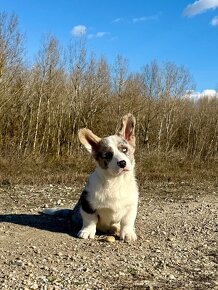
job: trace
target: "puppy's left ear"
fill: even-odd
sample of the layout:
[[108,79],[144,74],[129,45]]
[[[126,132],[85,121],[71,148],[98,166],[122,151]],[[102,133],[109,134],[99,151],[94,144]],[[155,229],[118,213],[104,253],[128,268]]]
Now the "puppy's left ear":
[[135,147],[135,128],[136,120],[134,116],[132,114],[128,113],[128,114],[122,117],[121,122],[121,127],[119,133],[118,131],[118,135],[122,136],[124,139],[128,141],[128,143],[134,147]]

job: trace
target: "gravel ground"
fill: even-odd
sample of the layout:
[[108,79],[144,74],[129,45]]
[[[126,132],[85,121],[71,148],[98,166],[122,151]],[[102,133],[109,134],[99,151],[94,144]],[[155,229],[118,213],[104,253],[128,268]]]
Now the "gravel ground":
[[78,197],[83,185],[77,185],[70,187],[49,185],[41,187],[33,186],[11,186],[7,184],[0,186],[0,193],[1,198],[0,209],[0,289],[20,289],[24,290],[33,289],[55,290],[62,289],[182,289],[218,289],[218,246],[218,183],[195,183],[189,184],[181,181],[181,183],[150,183],[140,189],[140,201],[136,227],[138,238],[137,242],[130,244],[119,241],[111,242],[106,242],[103,236],[96,236],[96,240],[81,240],[72,236],[72,225],[67,221],[38,214],[45,207],[70,207]]

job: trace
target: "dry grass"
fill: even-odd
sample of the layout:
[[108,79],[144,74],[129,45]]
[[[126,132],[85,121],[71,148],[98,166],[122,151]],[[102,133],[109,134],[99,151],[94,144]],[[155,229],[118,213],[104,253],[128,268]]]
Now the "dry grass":
[[182,154],[174,153],[169,154],[165,155],[153,152],[149,154],[143,153],[137,156],[137,170],[139,181],[145,182],[145,180],[156,181],[192,181],[203,180],[212,181],[217,179],[218,173],[218,161],[214,160],[215,159],[204,162],[200,160],[193,159],[193,160],[185,158]]
[[[12,157],[7,159],[3,158],[0,159],[0,183],[5,185],[14,184],[71,184],[80,182],[84,183],[87,177],[94,168],[95,164],[91,157],[88,156],[86,152],[81,151],[81,153],[76,156],[67,158],[42,158],[44,157],[26,158]],[[136,173],[140,184],[144,184],[148,181],[166,181],[171,182],[183,181],[188,182],[200,180],[211,181],[216,181],[218,174],[218,162],[213,160],[205,162],[193,160],[188,160],[183,158],[177,154],[164,156],[156,153],[137,152],[136,157]]]
[[[88,162],[87,158],[83,160],[84,161],[72,157],[68,159],[60,159],[48,158],[37,157],[33,158],[28,158],[24,159],[20,158],[0,159],[0,182],[7,184],[43,184],[48,183],[55,184],[72,184],[75,180],[80,181],[84,180],[87,172],[91,170],[91,166],[92,162]],[[78,166],[82,164],[82,166]]]

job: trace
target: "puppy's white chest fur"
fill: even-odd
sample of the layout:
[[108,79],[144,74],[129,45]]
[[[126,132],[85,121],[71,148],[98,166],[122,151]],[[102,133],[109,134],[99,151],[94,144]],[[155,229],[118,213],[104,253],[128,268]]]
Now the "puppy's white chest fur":
[[96,213],[99,217],[99,226],[101,229],[104,224],[104,227],[108,227],[115,223],[119,223],[132,207],[137,208],[138,198],[138,189],[136,181],[133,172],[129,172],[114,179],[107,179],[99,173],[97,168],[96,170],[90,177],[86,189],[89,193],[89,201],[91,205],[96,211]]

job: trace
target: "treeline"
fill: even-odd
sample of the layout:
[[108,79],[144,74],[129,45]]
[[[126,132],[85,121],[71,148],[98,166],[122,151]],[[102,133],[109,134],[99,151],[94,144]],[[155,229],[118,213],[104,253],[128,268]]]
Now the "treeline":
[[216,159],[218,150],[218,98],[204,98],[197,100],[192,100],[184,97],[187,91],[193,88],[193,81],[188,71],[183,67],[170,62],[159,64],[155,61],[145,65],[136,73],[129,73],[128,68],[128,61],[121,56],[117,56],[112,65],[103,57],[98,58],[87,52],[86,47],[83,41],[71,44],[66,48],[61,48],[56,38],[52,35],[45,38],[35,59],[34,64],[29,67],[25,60],[23,35],[19,32],[16,16],[0,13],[0,152],[1,156],[7,156],[16,155],[21,157],[26,156],[75,156],[80,149],[77,137],[77,130],[82,127],[88,127],[101,136],[114,133],[114,129],[119,126],[120,117],[127,112],[132,112],[137,118],[138,153],[143,154],[154,151],[161,154],[166,154],[178,152],[184,157],[202,160]]

